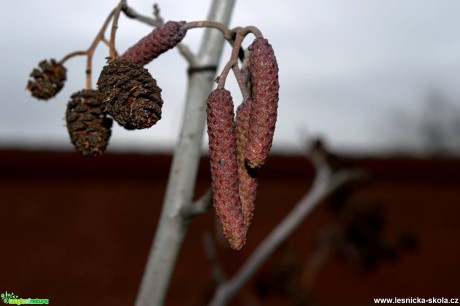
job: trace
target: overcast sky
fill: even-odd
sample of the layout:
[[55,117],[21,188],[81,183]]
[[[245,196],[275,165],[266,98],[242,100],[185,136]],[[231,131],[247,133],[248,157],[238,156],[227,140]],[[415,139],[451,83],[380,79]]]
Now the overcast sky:
[[[345,0],[275,1],[252,0],[236,2],[230,27],[252,25],[258,26],[274,48],[280,69],[280,94],[278,123],[274,144],[275,149],[301,149],[300,134],[307,131],[313,135],[323,135],[334,148],[359,152],[377,152],[391,146],[393,134],[405,134],[391,120],[396,113],[411,114],[415,117],[419,114],[430,91],[435,90],[460,104],[460,0],[387,0],[367,1]],[[31,71],[42,59],[59,58],[72,51],[86,49],[90,44],[106,16],[118,1],[114,0],[80,0],[76,1],[48,0],[18,0],[2,2],[0,35],[2,66],[0,70],[1,89],[0,146],[43,148],[54,146],[64,149],[72,149],[63,118],[69,95],[84,88],[84,57],[79,57],[67,62],[68,80],[64,88],[57,97],[47,102],[36,100],[24,89]],[[126,131],[118,126],[114,128],[109,150],[151,150],[173,147],[177,139],[184,102],[186,83],[186,62],[174,49],[147,66],[163,90],[163,119],[151,129],[140,131]],[[193,21],[206,19],[210,1],[158,0],[164,19]],[[152,30],[148,26],[121,16],[117,38],[117,49],[121,52]],[[197,29],[189,31],[184,41],[195,51],[204,31]],[[150,15],[152,2],[143,0],[128,0],[129,5],[139,12]],[[99,71],[104,64],[108,49],[101,44],[95,55],[93,71]],[[228,57],[230,51],[227,45],[224,56]],[[251,44],[250,36],[244,45]],[[94,73],[93,84],[99,75]],[[235,93],[237,87],[230,87]]]

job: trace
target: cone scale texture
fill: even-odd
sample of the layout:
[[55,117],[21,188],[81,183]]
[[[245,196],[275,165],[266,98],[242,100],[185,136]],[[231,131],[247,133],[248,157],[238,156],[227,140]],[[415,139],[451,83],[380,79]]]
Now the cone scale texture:
[[39,63],[39,69],[35,68],[30,75],[31,79],[28,81],[27,88],[31,93],[36,98],[44,100],[48,100],[56,95],[63,87],[66,80],[66,68],[62,64],[58,63],[53,59],[49,60],[51,61],[44,60]]
[[82,90],[72,95],[68,103],[65,117],[70,138],[72,143],[79,152],[86,156],[93,157],[101,155],[105,150],[108,144],[111,133],[112,119],[106,117],[102,110],[102,100],[100,94],[97,90]]
[[246,100],[238,107],[236,115],[236,126],[237,148],[238,175],[239,181],[239,193],[242,206],[242,210],[246,226],[249,227],[254,214],[256,194],[257,192],[257,184],[256,171],[247,167],[245,160],[245,155],[249,132],[251,108],[252,108],[252,99],[250,98]]
[[141,64],[123,60],[116,59],[103,68],[97,84],[100,92],[102,93],[105,110],[121,125],[128,129],[142,129],[152,127],[161,117],[161,109],[163,102],[161,96],[161,89],[157,86],[156,81],[150,74]]
[[246,160],[248,165],[252,168],[257,168],[263,165],[268,155],[271,148],[275,128],[279,95],[278,66],[272,47],[265,38],[259,37],[248,47],[251,52],[249,59],[249,67],[251,87],[251,97],[253,101],[250,122],[249,137],[246,150]]
[[120,59],[138,63],[145,65],[163,53],[176,46],[185,37],[186,31],[181,29],[181,26],[186,23],[184,22],[169,21],[161,26],[156,28],[148,35],[143,38],[118,58]]
[[245,240],[247,229],[244,220],[239,194],[237,157],[236,150],[236,136],[233,105],[232,98],[229,91],[222,89],[215,89],[209,96],[207,102],[207,117],[209,144],[210,163],[212,183],[213,203],[224,234],[232,248],[238,250],[245,244]]

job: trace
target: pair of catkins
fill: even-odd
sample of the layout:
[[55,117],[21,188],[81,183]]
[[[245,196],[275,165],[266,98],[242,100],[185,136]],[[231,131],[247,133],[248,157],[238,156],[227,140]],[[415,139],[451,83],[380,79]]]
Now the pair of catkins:
[[257,172],[264,163],[271,148],[276,122],[279,93],[278,66],[272,47],[264,37],[257,37],[249,47],[250,52],[248,69],[250,94],[237,109],[235,119],[234,108],[231,93],[224,88],[218,88],[211,93],[207,102],[207,117],[212,184],[213,202],[225,236],[233,249],[240,250],[245,243],[247,231],[253,217],[257,190]]

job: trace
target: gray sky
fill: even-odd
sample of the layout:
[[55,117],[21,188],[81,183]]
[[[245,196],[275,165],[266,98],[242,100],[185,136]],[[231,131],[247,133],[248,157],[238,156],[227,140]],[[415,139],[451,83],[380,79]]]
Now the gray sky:
[[[274,146],[276,150],[301,148],[300,134],[307,131],[313,135],[323,135],[334,148],[359,152],[378,152],[392,145],[391,134],[405,134],[392,123],[392,116],[397,112],[418,116],[430,90],[437,90],[460,104],[460,17],[460,0],[388,0],[368,1],[344,0],[276,1],[237,1],[230,26],[257,25],[274,48],[280,69],[280,91],[279,114]],[[93,0],[65,1],[59,0],[19,0],[2,2],[0,34],[3,66],[0,70],[1,97],[0,128],[0,146],[47,148],[51,145],[66,149],[72,149],[63,120],[66,104],[71,94],[84,88],[84,57],[79,57],[67,62],[68,80],[64,88],[57,97],[47,102],[35,100],[25,89],[29,73],[42,59],[59,58],[72,51],[84,49],[88,47],[106,16],[118,1],[114,0],[97,1]],[[113,131],[109,150],[153,150],[166,147],[173,147],[177,139],[184,102],[186,83],[186,62],[174,49],[147,66],[163,90],[163,119],[149,130],[128,131],[116,126]],[[158,0],[164,19],[193,21],[205,19],[210,1]],[[148,26],[121,16],[117,38],[117,49],[121,52],[152,30]],[[128,0],[129,4],[139,12],[150,15],[152,2],[143,0]],[[184,42],[195,50],[202,36],[202,29],[190,30]],[[93,71],[99,71],[104,64],[107,48],[101,44],[95,55]],[[241,99],[231,76],[229,83],[236,102]],[[249,36],[243,45],[248,46],[253,38]],[[231,50],[226,45],[225,58]],[[93,84],[99,75],[94,73]]]

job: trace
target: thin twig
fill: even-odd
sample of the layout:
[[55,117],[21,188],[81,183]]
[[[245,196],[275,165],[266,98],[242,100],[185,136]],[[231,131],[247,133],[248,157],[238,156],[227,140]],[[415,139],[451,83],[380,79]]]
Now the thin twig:
[[81,50],[79,51],[75,51],[68,54],[62,58],[59,62],[61,64],[63,64],[68,60],[76,56],[78,56],[87,55],[88,53],[87,49],[86,51]]
[[109,14],[106,18],[101,28],[86,51],[75,51],[68,54],[62,58],[59,62],[62,64],[73,57],[78,56],[86,55],[87,59],[86,70],[86,89],[92,89],[91,80],[92,60],[95,50],[99,43],[99,42],[104,41],[104,34],[108,25],[114,14],[115,10],[114,8]]
[[87,89],[91,89],[92,88],[91,84],[92,62],[93,57],[95,50],[99,43],[103,38],[106,30],[115,12],[114,8],[109,14],[103,24],[100,30],[97,34],[95,38],[90,46],[87,51],[87,55],[86,76],[86,81]]
[[135,19],[146,24],[154,27],[158,27],[164,24],[164,23],[163,19],[159,16],[159,12],[158,15],[154,13],[156,17],[155,19],[138,13],[132,8],[127,5],[122,9],[122,10],[125,15],[130,18]]
[[185,219],[194,217],[195,216],[207,212],[212,203],[212,189],[208,188],[206,192],[197,200],[191,205],[187,207],[186,206],[186,210],[182,213],[182,215]]
[[253,26],[249,26],[244,28],[238,27],[231,30],[231,31],[237,33],[232,43],[232,52],[230,60],[226,64],[218,78],[218,88],[223,88],[225,85],[226,79],[230,70],[232,70],[236,79],[243,97],[243,101],[250,97],[249,91],[246,85],[246,82],[244,78],[238,65],[238,59],[243,55],[244,60],[244,53],[241,46],[244,39],[248,34],[253,33],[257,37],[262,37],[262,33],[257,27]]
[[218,88],[223,88],[225,85],[226,79],[228,75],[229,72],[233,67],[238,65],[238,56],[240,47],[244,37],[240,31],[236,32],[236,37],[234,41],[231,56],[228,62],[227,62],[218,78]]
[[153,6],[153,13],[154,17],[158,20],[159,20],[163,25],[164,21],[162,17],[160,11],[161,13],[161,11],[158,4],[155,3]]
[[183,30],[187,30],[195,28],[204,28],[202,27],[209,28],[213,28],[218,30],[221,31],[224,36],[224,38],[228,40],[232,40],[234,35],[234,32],[221,23],[213,21],[196,21],[194,22],[189,22],[185,24],[181,27]]
[[116,8],[113,17],[111,32],[110,37],[110,44],[109,42],[110,47],[109,56],[112,60],[116,58],[115,43],[116,32],[118,27],[118,22],[120,14],[122,10],[126,5],[126,0],[120,0],[120,2]]
[[245,36],[250,33],[252,33],[256,38],[263,37],[263,35],[261,31],[257,27],[253,26],[247,26],[241,31],[244,33],[244,37]]

